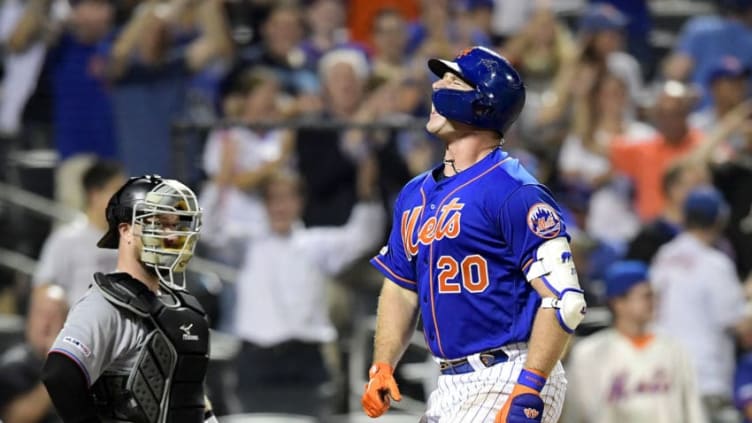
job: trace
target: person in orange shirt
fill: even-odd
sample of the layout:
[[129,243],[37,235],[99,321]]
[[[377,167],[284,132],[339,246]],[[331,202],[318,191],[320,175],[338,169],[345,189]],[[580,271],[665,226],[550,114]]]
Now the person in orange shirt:
[[610,149],[610,159],[614,170],[631,178],[636,188],[636,209],[641,219],[646,222],[659,215],[664,208],[665,198],[661,188],[662,177],[671,163],[692,151],[701,141],[703,134],[688,125],[688,117],[692,104],[690,90],[679,81],[667,81],[662,87],[652,111],[654,124],[658,132],[654,137],[638,140],[621,137],[614,140]]
[[408,22],[417,19],[420,14],[420,4],[419,0],[352,0],[348,2],[348,29],[352,40],[358,42],[364,43],[369,46],[372,45],[372,31],[374,18],[384,9],[393,9],[399,11]]

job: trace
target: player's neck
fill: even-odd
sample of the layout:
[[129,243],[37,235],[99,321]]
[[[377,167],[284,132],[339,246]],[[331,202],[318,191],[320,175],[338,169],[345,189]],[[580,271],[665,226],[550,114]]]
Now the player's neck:
[[130,259],[129,257],[125,257],[121,254],[118,259],[118,263],[117,267],[118,271],[128,273],[130,276],[144,284],[151,292],[157,292],[159,287],[159,280],[158,276],[149,271],[141,262],[134,259]]
[[614,328],[620,333],[624,336],[631,339],[641,338],[650,335],[647,325],[640,323],[626,320],[622,319],[616,319],[614,323]]
[[470,135],[455,139],[448,143],[445,152],[444,160],[445,164],[444,173],[447,176],[452,176],[472,166],[481,160],[497,148],[500,144],[499,140],[495,140],[490,138]]

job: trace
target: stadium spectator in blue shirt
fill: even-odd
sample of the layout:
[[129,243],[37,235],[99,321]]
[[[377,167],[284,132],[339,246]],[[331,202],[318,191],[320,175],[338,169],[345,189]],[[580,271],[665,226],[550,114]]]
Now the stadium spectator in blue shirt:
[[88,153],[111,158],[116,156],[117,148],[113,120],[110,94],[102,78],[104,69],[104,60],[97,54],[98,44],[108,36],[112,25],[113,9],[109,2],[102,0],[76,0],[71,2],[72,6],[71,15],[55,44],[48,53],[47,64],[51,78],[51,85],[53,96],[53,114],[54,142],[61,159],[66,159],[75,155]]
[[173,147],[171,143],[171,123],[186,113],[190,86],[197,81],[197,76],[231,56],[233,48],[221,3],[217,0],[171,0],[162,2],[142,2],[134,9],[130,19],[118,32],[112,41],[99,46],[105,52],[107,76],[112,82],[114,113],[119,142],[119,152],[129,174],[172,174]]
[[746,68],[752,66],[752,0],[719,0],[719,7],[720,14],[712,16],[698,16],[691,19],[683,28],[675,49],[671,56],[667,59],[664,71],[665,75],[668,79],[689,80],[702,88],[700,108],[708,106],[712,100],[708,84],[711,70],[724,56],[734,56],[742,62]]

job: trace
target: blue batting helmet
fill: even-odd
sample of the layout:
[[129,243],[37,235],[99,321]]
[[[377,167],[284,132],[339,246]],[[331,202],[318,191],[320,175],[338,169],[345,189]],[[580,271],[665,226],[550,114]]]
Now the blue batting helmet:
[[443,88],[434,91],[432,99],[437,111],[446,118],[480,128],[493,130],[503,134],[518,117],[525,102],[525,88],[520,76],[507,60],[500,55],[484,47],[473,47],[463,51],[452,61],[431,58],[428,62],[429,69],[440,78],[447,72],[451,72],[464,80],[474,88],[470,92]]

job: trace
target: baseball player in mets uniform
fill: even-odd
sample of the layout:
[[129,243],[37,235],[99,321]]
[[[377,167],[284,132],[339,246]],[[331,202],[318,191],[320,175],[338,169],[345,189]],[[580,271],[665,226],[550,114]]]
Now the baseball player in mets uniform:
[[463,51],[454,61],[431,59],[427,65],[440,79],[433,84],[433,110],[425,128],[446,143],[445,162],[413,179],[402,190],[394,206],[394,224],[387,244],[371,262],[386,276],[379,301],[374,357],[362,403],[366,415],[378,417],[388,410],[391,400],[401,400],[393,373],[421,313],[425,339],[441,370],[437,388],[430,396],[423,422],[556,422],[561,412],[566,382],[559,359],[573,331],[583,319],[586,305],[574,267],[566,229],[552,194],[501,148],[502,136],[518,116],[525,102],[525,88],[519,75],[503,57],[481,46]]
[[43,372],[43,381],[60,417],[67,423],[131,422],[136,423],[190,423],[217,422],[205,400],[203,383],[208,363],[209,331],[206,316],[197,300],[185,290],[184,271],[192,255],[199,234],[201,213],[194,193],[180,182],[155,176],[130,178],[110,199],[106,211],[109,230],[98,243],[98,247],[118,250],[117,271],[109,274],[95,273],[93,285],[73,307],[47,358]]

